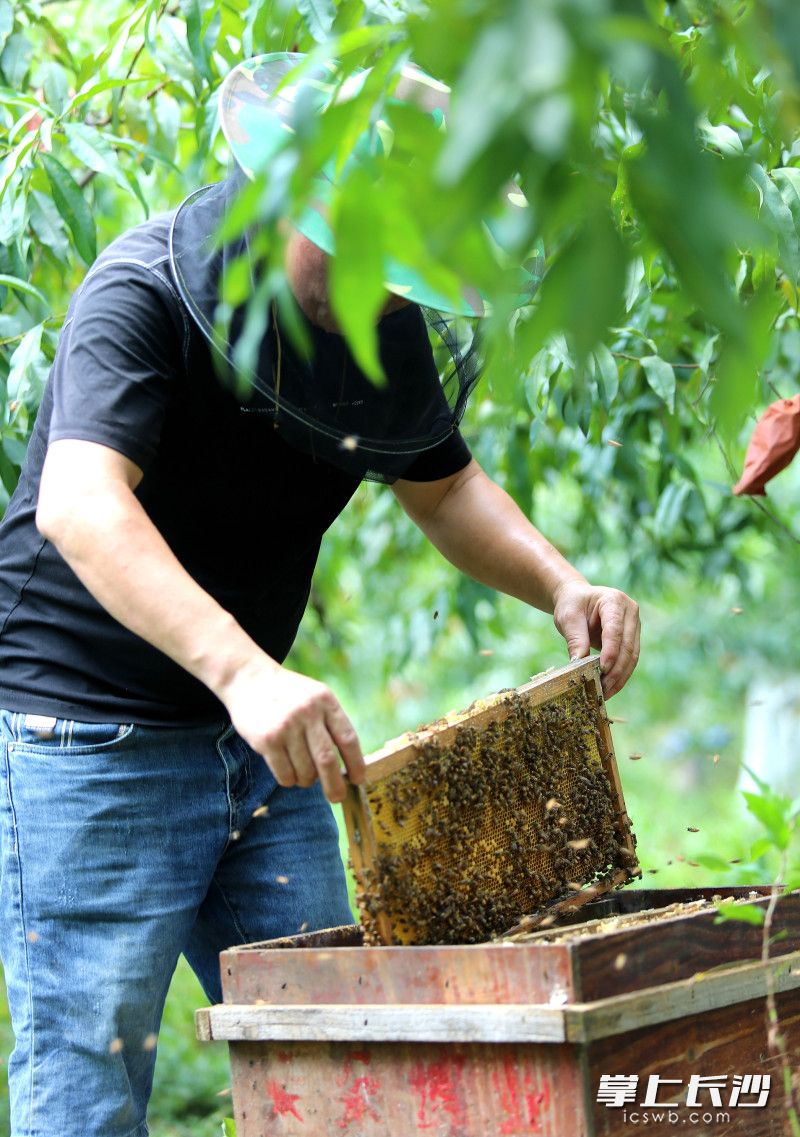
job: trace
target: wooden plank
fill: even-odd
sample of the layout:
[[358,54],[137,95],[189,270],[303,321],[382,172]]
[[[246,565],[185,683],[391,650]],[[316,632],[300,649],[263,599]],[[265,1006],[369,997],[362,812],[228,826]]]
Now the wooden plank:
[[603,712],[599,717],[599,730],[603,745],[599,747],[602,765],[611,785],[614,796],[623,808],[618,818],[618,831],[620,843],[628,853],[630,874],[641,877],[641,870],[638,866],[638,859],[636,853],[636,845],[632,831],[630,818],[624,807],[624,796],[616,759],[612,735],[610,729],[610,721],[605,710],[600,671],[598,667],[593,673],[585,678],[586,685],[593,688],[593,695]]
[[452,713],[417,732],[406,732],[365,757],[367,772],[363,785],[368,785],[400,770],[416,757],[422,745],[434,739],[444,748],[454,741],[457,730],[465,725],[479,729],[496,720],[501,720],[507,716],[512,700],[521,696],[532,706],[536,706],[567,691],[588,676],[599,674],[599,656],[574,661],[563,667],[535,676],[527,683],[516,688],[494,694],[487,699],[477,701],[464,711]]
[[274,1004],[433,1004],[540,1003],[576,1001],[579,997],[573,985],[573,955],[565,944],[511,947],[501,944],[477,945],[319,949],[301,948],[291,951],[253,947],[232,949],[221,956],[223,1003],[242,1004],[267,1003]]
[[732,966],[698,974],[690,979],[588,1003],[557,1006],[540,1004],[476,1005],[419,1004],[387,1005],[296,1004],[288,1006],[223,1004],[197,1011],[197,1028],[201,1038],[236,1040],[440,1041],[519,1042],[556,1041],[585,1042],[763,996],[767,989],[767,973],[771,973],[776,992],[800,988],[800,951],[779,959]]
[[[586,1002],[679,980],[733,959],[742,962],[760,957],[762,928],[737,921],[715,924],[716,912],[700,910],[618,930],[606,929],[576,939],[551,942],[536,938],[514,944],[440,945],[421,947],[361,947],[360,929],[352,925],[232,948],[220,955],[224,1003],[457,1003],[547,1003],[555,996],[571,1003]],[[582,911],[559,915],[559,924],[575,932],[575,920],[601,919],[719,895],[717,888],[616,891],[587,904]],[[773,958],[800,948],[800,892],[780,897],[774,916],[774,928],[785,934],[771,946]],[[723,892],[742,899],[755,890],[767,898],[770,889],[736,886]],[[553,928],[538,935],[551,936]],[[589,931],[590,923],[578,930]]]
[[536,913],[524,916],[521,921],[503,933],[503,939],[522,934],[529,934],[548,921],[560,919],[562,915],[572,913],[597,900],[602,894],[610,891],[631,879],[631,870],[619,868],[609,873],[606,877],[595,881],[580,890],[555,901]]
[[[675,1133],[716,1135],[720,1137],[787,1137],[781,1061],[768,1044],[764,998],[758,998],[622,1034],[610,1036],[579,1049],[586,1065],[587,1116],[594,1114],[593,1133],[600,1137],[628,1137],[640,1129],[652,1137],[675,1137]],[[800,989],[777,995],[777,1009],[781,1032],[785,1038],[791,1070],[800,1070]],[[770,1074],[771,1084],[768,1100],[762,1108],[729,1107],[734,1074]],[[637,1074],[636,1103],[625,1109],[608,1107],[596,1101],[601,1074]],[[686,1105],[691,1076],[713,1076],[726,1080],[720,1092],[721,1108],[717,1109],[707,1088],[699,1092],[700,1107]],[[656,1101],[680,1103],[671,1113],[663,1108],[642,1109],[649,1076],[676,1080],[671,1084],[659,1085]],[[702,1115],[710,1112],[711,1116],[703,1126]]]
[[[639,888],[616,892],[599,903],[613,905],[613,913],[625,914],[651,908],[665,908],[676,903],[684,903],[699,899],[712,899],[716,896],[732,896],[737,899],[748,897],[755,892],[756,898],[771,895],[771,886],[765,885],[732,886],[728,885],[705,885],[700,887]],[[587,918],[594,913],[592,909],[587,909]],[[596,914],[605,916],[612,913],[603,911]]]
[[[348,786],[348,792],[342,804],[343,815],[347,832],[350,860],[357,887],[362,889],[365,878],[365,869],[370,869],[375,865],[378,854],[377,842],[368,799],[363,786]],[[381,912],[376,916],[378,931],[382,944],[393,945],[392,922],[387,913]]]
[[279,950],[315,949],[319,948],[362,947],[363,937],[360,927],[354,923],[326,929],[321,929],[310,932],[297,933],[290,936],[279,937],[271,940],[245,944],[229,948],[223,953],[231,962],[235,962],[241,955],[255,951],[259,952]]
[[[713,909],[685,914],[678,913],[616,930],[610,929],[573,941],[575,982],[578,998],[584,1002],[685,979],[697,972],[734,961],[742,962],[761,958],[762,926],[733,920],[715,924],[717,912]],[[779,897],[773,918],[773,934],[784,933],[772,946],[769,953],[775,958],[800,949],[800,893]],[[752,889],[716,889],[712,894],[746,896]],[[769,902],[769,896],[751,902],[762,910]],[[686,900],[697,899],[697,889]]]
[[340,1137],[343,1133],[352,1137],[592,1137],[584,1106],[580,1072],[571,1046],[558,1044],[512,1045],[428,1043],[259,1043],[237,1042],[230,1046],[234,1112],[238,1137]]
[[503,1043],[510,1041],[557,1042],[567,1041],[563,1008],[540,1005],[394,1005],[323,1005],[261,1006],[222,1004],[196,1011],[197,1036],[202,1040],[253,1041],[308,1041],[487,1042]]
[[770,974],[776,993],[800,988],[800,950],[779,958],[721,967],[712,971],[700,972],[686,980],[563,1008],[569,1041],[585,1042],[696,1014],[766,996]]

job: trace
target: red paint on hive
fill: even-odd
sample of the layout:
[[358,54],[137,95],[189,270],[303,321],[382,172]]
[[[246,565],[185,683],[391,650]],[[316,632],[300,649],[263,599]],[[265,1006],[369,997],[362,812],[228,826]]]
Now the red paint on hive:
[[549,1090],[546,1082],[539,1090],[533,1081],[530,1072],[526,1070],[520,1083],[520,1069],[512,1056],[506,1056],[503,1060],[502,1073],[496,1069],[491,1077],[505,1118],[500,1127],[500,1133],[507,1137],[517,1137],[524,1133],[535,1133],[541,1131],[541,1107],[549,1102]]
[[409,1083],[419,1096],[419,1106],[417,1114],[417,1124],[419,1129],[428,1129],[437,1126],[436,1114],[442,1111],[448,1114],[456,1126],[462,1126],[466,1124],[464,1103],[461,1094],[461,1077],[464,1058],[458,1056],[453,1058],[426,1063],[420,1062],[416,1063],[409,1077]]
[[525,1100],[528,1112],[528,1120],[530,1125],[538,1131],[541,1127],[541,1107],[547,1108],[549,1104],[549,1085],[545,1082],[541,1083],[541,1089],[533,1091],[530,1071],[525,1072]]
[[337,1123],[339,1128],[344,1129],[354,1122],[360,1122],[368,1115],[374,1121],[378,1122],[380,1117],[370,1103],[370,1097],[375,1095],[379,1089],[379,1082],[375,1077],[362,1076],[355,1079],[341,1098],[345,1110]]
[[277,1116],[290,1114],[303,1123],[304,1119],[297,1111],[295,1103],[300,1100],[300,1095],[288,1093],[278,1082],[271,1081],[266,1083],[266,1090],[272,1102],[273,1110]]

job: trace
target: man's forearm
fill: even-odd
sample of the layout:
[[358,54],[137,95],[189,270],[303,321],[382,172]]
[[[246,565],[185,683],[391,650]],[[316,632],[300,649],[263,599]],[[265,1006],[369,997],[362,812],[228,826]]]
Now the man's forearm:
[[473,578],[493,588],[518,598],[546,612],[553,613],[555,592],[559,585],[569,580],[582,581],[586,580],[529,521],[508,494],[475,465],[464,478],[455,482],[429,516],[414,515],[413,507],[408,511],[429,539],[452,564]]
[[104,445],[76,440],[58,440],[50,445],[43,469],[36,520],[41,533],[53,543],[87,589],[115,619],[166,654],[210,688],[224,704],[237,731],[256,752],[263,755],[280,785],[311,786],[318,776],[330,801],[342,801],[347,791],[339,760],[340,756],[352,781],[364,778],[364,763],[356,732],[334,695],[324,684],[279,665],[250,638],[234,618],[187,573],[134,495],[143,473],[133,462]]
[[463,471],[437,482],[419,483],[401,480],[392,488],[404,509],[448,560],[471,577],[553,615],[555,626],[565,639],[571,658],[587,656],[591,646],[601,649],[600,661],[606,698],[621,689],[635,667],[639,651],[640,622],[637,604],[619,590],[590,584],[528,520],[502,488],[492,482],[474,459]]

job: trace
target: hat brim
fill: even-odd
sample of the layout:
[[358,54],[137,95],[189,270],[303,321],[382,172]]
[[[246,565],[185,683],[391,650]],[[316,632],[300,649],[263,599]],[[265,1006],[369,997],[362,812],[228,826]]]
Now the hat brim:
[[[312,73],[304,74],[298,84],[285,84],[286,77],[309,57],[303,54],[284,52],[258,56],[240,63],[226,76],[219,93],[219,119],[233,159],[251,181],[273,154],[277,154],[285,145],[287,133],[292,134],[291,118],[297,98],[308,99],[320,113],[330,102],[337,88],[336,80],[337,70],[332,62],[323,63]],[[408,300],[445,313],[474,318],[489,315],[490,301],[478,288],[463,283],[458,298],[438,292],[415,269],[387,256],[384,266],[384,285],[387,290]],[[330,256],[335,256],[335,237],[326,217],[326,208],[334,187],[333,179],[322,172],[316,180],[313,201],[293,223],[304,236]],[[525,268],[520,268],[518,293],[511,299],[516,308],[529,303],[541,280],[543,269],[543,253],[539,250]],[[351,77],[351,86],[356,89],[360,78],[368,73],[360,72]]]

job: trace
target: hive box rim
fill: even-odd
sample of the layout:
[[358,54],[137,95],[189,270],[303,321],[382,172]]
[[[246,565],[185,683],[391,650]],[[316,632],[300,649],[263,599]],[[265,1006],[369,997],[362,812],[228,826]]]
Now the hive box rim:
[[[360,925],[355,923],[268,940],[230,946],[219,955],[222,962],[250,953],[300,952],[317,953],[323,951],[348,952],[379,952],[384,955],[390,953],[429,952],[445,948],[449,953],[472,952],[493,948],[505,951],[511,948],[518,950],[556,946],[568,941],[549,942],[543,939],[517,941],[498,938],[471,944],[380,944],[374,945],[305,943],[298,942],[336,932],[360,932]],[[630,890],[625,896],[675,896],[662,906],[666,908],[692,893],[698,894],[695,899],[705,899],[707,893],[720,894],[724,900],[728,894],[737,899],[745,899],[750,892],[759,894],[751,900],[754,905],[769,903],[773,885],[730,885],[720,884],[685,888],[644,889]],[[541,930],[542,936],[568,930],[572,931],[591,921],[605,919],[609,916],[588,914],[585,920]],[[716,909],[701,909],[696,912],[676,913],[657,922],[659,927],[667,926],[693,915],[709,914]],[[615,935],[630,929],[628,928],[598,930],[579,937],[582,942]],[[600,895],[583,909],[585,915],[594,904],[608,903],[620,894],[612,892]],[[794,896],[800,896],[800,888],[779,894],[778,901]],[[642,908],[614,914],[627,915],[652,909]],[[658,910],[658,906],[654,904],[652,910]]]
[[800,965],[799,949],[783,957],[747,960],[675,981],[593,1000],[559,1005],[554,1003],[394,1004],[254,1004],[221,1004],[196,1011],[197,1034],[204,1041],[319,1041],[562,1042],[585,1043],[767,995],[769,989],[780,993],[800,988]]

